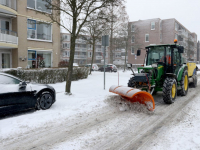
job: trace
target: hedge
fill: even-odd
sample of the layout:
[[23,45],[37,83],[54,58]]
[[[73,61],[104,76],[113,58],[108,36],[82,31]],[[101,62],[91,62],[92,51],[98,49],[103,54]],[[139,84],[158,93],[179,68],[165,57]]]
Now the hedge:
[[[69,68],[57,68],[33,69],[23,69],[19,68],[21,69],[11,69],[3,71],[5,73],[13,75],[25,81],[29,81],[34,83],[47,84],[60,82],[64,82],[65,81],[68,69]],[[88,77],[88,75],[89,69],[85,67],[75,67],[74,66],[73,71],[72,81],[75,81],[80,79],[84,79]]]

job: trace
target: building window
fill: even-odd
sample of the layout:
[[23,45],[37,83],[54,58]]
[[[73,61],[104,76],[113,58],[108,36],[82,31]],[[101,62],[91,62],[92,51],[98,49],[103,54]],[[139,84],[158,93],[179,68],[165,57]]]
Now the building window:
[[134,47],[131,47],[131,54],[134,55],[135,54],[134,51]]
[[160,30],[162,30],[162,19],[160,22]]
[[63,48],[70,48],[70,44],[68,43],[63,43]]
[[145,42],[149,42],[149,34],[145,34]]
[[12,57],[10,52],[1,52],[1,49],[0,52],[0,68],[11,68],[12,67],[11,64],[12,64],[11,62],[12,58],[11,60]]
[[179,26],[177,22],[175,22],[175,30],[178,31]]
[[175,34],[175,39],[179,40],[178,39],[178,34]]
[[27,22],[27,38],[32,39],[44,40],[48,41],[52,41],[52,25],[47,23],[41,22],[34,20],[28,19]]
[[155,30],[155,22],[151,22],[151,30]]
[[70,57],[70,51],[65,51],[65,55],[68,57]]
[[121,58],[121,53],[116,53],[115,56],[117,58]]
[[134,30],[134,25],[132,23],[131,28],[131,32],[134,32],[135,28]]
[[35,0],[27,0],[27,7],[35,9],[35,4],[36,6]]
[[43,51],[29,50],[28,51],[28,68],[50,68],[52,66],[51,63],[52,62],[51,57],[52,52],[46,51],[48,52]]
[[33,9],[44,12],[51,13],[51,9],[49,9],[45,6],[48,6],[48,2],[47,2],[43,0],[27,0],[27,7]]
[[162,34],[160,34],[160,42],[162,42]]
[[70,48],[70,44],[69,43],[65,43],[65,47]]
[[92,56],[92,52],[89,52],[88,55],[89,58],[93,57]]
[[134,42],[134,36],[132,36],[132,40],[131,40],[133,44]]

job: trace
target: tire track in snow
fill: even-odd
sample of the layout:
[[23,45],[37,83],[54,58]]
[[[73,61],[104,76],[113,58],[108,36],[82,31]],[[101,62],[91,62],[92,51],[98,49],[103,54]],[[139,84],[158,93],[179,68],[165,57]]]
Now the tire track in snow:
[[[44,128],[39,128],[23,134],[18,136],[14,138],[6,139],[0,142],[3,149],[15,150],[20,149],[48,149],[59,143],[71,140],[75,140],[82,135],[87,134],[96,128],[102,128],[102,126],[109,127],[116,118],[124,120],[119,124],[124,126],[121,131],[117,134],[112,130],[108,130],[107,135],[105,140],[103,135],[99,136],[100,140],[90,147],[83,147],[83,149],[138,149],[147,143],[152,140],[156,132],[163,128],[161,125],[167,121],[168,124],[171,119],[175,117],[177,112],[187,105],[190,101],[185,99],[192,98],[193,94],[198,93],[194,91],[188,93],[187,97],[178,97],[175,103],[171,105],[165,105],[162,100],[162,96],[158,94],[155,96],[156,102],[156,112],[150,116],[146,114],[138,115],[142,117],[139,121],[134,118],[134,112],[123,112],[109,106],[102,108],[97,112],[92,112],[95,114],[78,114],[83,117],[78,117],[73,120],[69,120],[67,119],[60,124],[61,125],[53,124]],[[174,112],[167,115],[169,111]],[[199,86],[195,89],[199,90]],[[131,119],[131,114],[132,113],[133,117]],[[79,119],[78,123],[76,119]],[[184,98],[184,100],[180,99]],[[127,119],[124,118],[127,117]],[[95,119],[98,118],[98,120]],[[129,123],[132,122],[132,124]]]
[[[191,102],[191,100],[197,96],[200,89],[200,85],[196,88],[197,89],[192,91],[193,88],[190,88],[187,96],[183,97],[178,97],[174,104],[172,105],[167,106],[164,110],[159,109],[162,107],[156,107],[155,115],[151,116],[148,120],[142,120],[142,125],[135,130],[130,130],[130,127],[126,130],[125,130],[120,134],[115,137],[113,137],[107,141],[104,141],[106,142],[100,144],[96,147],[93,149],[112,149],[127,150],[144,149],[148,148],[148,142],[151,142],[151,140],[154,140],[155,134],[161,130],[163,126],[165,126],[170,123],[171,123],[172,119],[176,118],[177,114],[189,103]],[[142,148],[143,146],[145,147],[146,145],[146,148]],[[156,113],[158,110],[160,112]],[[156,115],[160,115],[156,117],[155,118]],[[111,143],[113,144],[111,146],[110,142]],[[116,138],[119,137],[121,138]]]

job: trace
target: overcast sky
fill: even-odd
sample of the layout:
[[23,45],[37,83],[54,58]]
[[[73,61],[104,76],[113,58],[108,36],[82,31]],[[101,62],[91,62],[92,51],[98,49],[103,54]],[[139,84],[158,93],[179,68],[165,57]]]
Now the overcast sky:
[[129,20],[132,21],[143,20],[155,18],[165,19],[174,18],[176,19],[191,32],[195,32],[197,35],[197,39],[200,40],[200,0],[127,0],[126,6],[127,8],[127,12],[129,16]]

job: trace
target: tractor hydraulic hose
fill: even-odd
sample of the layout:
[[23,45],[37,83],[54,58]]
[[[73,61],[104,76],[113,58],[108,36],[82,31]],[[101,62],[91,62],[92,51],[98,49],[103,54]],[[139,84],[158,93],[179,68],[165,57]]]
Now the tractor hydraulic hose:
[[146,78],[148,82],[149,90],[150,92],[150,86],[149,81],[147,76],[146,74]]

